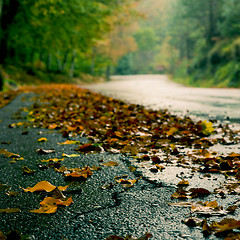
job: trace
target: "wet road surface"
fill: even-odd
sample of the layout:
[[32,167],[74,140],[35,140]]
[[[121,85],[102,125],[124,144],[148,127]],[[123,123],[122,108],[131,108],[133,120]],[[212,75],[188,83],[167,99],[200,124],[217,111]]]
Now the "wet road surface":
[[171,112],[178,114],[189,114],[196,117],[224,120],[230,120],[231,122],[240,123],[240,89],[227,89],[205,88],[199,88],[187,87],[170,81],[166,75],[129,75],[127,76],[113,76],[110,82],[84,86],[89,89],[112,97],[121,99],[128,102],[140,104],[153,109],[163,109],[167,108]]

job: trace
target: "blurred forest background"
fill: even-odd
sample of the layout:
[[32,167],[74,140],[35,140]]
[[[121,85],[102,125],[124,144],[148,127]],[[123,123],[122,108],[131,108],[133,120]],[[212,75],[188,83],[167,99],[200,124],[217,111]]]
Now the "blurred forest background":
[[4,78],[6,82],[14,84],[14,81],[28,83],[34,80],[61,82],[66,81],[73,82],[79,79],[86,81],[92,81],[98,77],[108,80],[111,74],[157,74],[161,73],[168,74],[175,80],[188,85],[208,87],[240,87],[240,0],[107,0],[39,0],[35,1],[29,0],[0,0],[0,18],[1,22],[0,35],[0,64],[1,68],[0,81],[0,89]]

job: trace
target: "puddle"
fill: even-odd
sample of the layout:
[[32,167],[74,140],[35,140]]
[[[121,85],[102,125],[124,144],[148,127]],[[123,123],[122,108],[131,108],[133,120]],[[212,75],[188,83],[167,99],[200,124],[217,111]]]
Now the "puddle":
[[178,166],[174,166],[163,164],[159,164],[166,168],[161,171],[155,173],[149,170],[155,166],[149,161],[139,162],[133,159],[134,160],[130,160],[132,166],[136,167],[136,173],[140,175],[145,179],[151,182],[164,186],[168,186],[177,187],[177,184],[183,179],[189,181],[189,188],[205,188],[212,192],[216,188],[220,187],[222,183],[226,180],[225,176],[221,174],[212,174],[214,173],[209,174],[201,173],[196,171],[192,171],[192,169]]

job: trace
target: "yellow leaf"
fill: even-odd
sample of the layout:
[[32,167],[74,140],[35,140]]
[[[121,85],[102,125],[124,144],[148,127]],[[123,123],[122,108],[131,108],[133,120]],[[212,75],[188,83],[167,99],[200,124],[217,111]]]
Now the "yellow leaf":
[[61,143],[57,143],[58,145],[62,145],[75,144],[80,144],[80,141],[66,140],[66,141]]
[[[33,187],[32,188],[30,187],[25,188],[27,189],[21,188],[26,192],[31,192],[40,191],[44,191],[51,192],[52,191],[57,187],[53,185],[47,181],[42,181],[38,183]],[[63,187],[59,186],[58,188],[61,190],[66,190],[68,186]]]
[[66,200],[57,199],[52,197],[47,197],[41,202],[40,203],[41,207],[39,209],[31,210],[30,211],[30,212],[39,213],[43,213],[48,214],[55,213],[57,210],[57,206],[68,206],[73,203],[72,197],[71,197]]
[[212,122],[208,122],[205,120],[201,123],[203,130],[203,134],[206,135],[210,135],[215,131],[213,127],[212,126]]
[[177,132],[179,130],[177,128],[173,127],[168,130],[170,131],[167,131],[167,135],[170,136]]
[[20,212],[22,211],[18,208],[7,208],[5,209],[0,209],[0,213],[15,213]]
[[39,139],[38,138],[38,142],[46,142],[47,140],[48,139],[43,137]]
[[5,149],[0,149],[0,155],[4,155],[5,157],[12,158],[20,158],[20,155],[18,154],[13,153],[9,152]]
[[121,179],[116,179],[115,177],[116,182],[121,183],[122,186],[125,187],[131,187],[135,184],[133,183],[136,183],[137,180],[135,179],[131,180]]
[[60,159],[56,158],[52,158],[45,160],[41,160],[41,162],[54,162],[63,161],[64,159],[65,158]]
[[77,154],[70,154],[70,155],[63,153],[62,156],[65,157],[71,158],[72,157],[77,157],[81,155]]

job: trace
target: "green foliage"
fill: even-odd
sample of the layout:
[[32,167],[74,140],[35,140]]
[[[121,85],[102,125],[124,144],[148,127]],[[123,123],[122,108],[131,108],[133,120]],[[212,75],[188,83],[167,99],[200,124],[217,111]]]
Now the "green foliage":
[[41,0],[37,1],[27,0],[6,0],[3,5],[3,13],[1,17],[1,38],[2,45],[7,47],[1,49],[0,53],[1,57],[1,63],[5,64],[10,64],[22,67],[33,74],[36,74],[36,68],[38,71],[59,72],[70,72],[72,76],[76,70],[90,72],[91,60],[90,54],[93,48],[99,40],[103,40],[116,24],[120,24],[117,19],[118,14],[133,1],[121,0],[123,1],[113,0],[111,2],[104,0],[91,0],[85,1],[73,0],[69,1],[65,0]]

